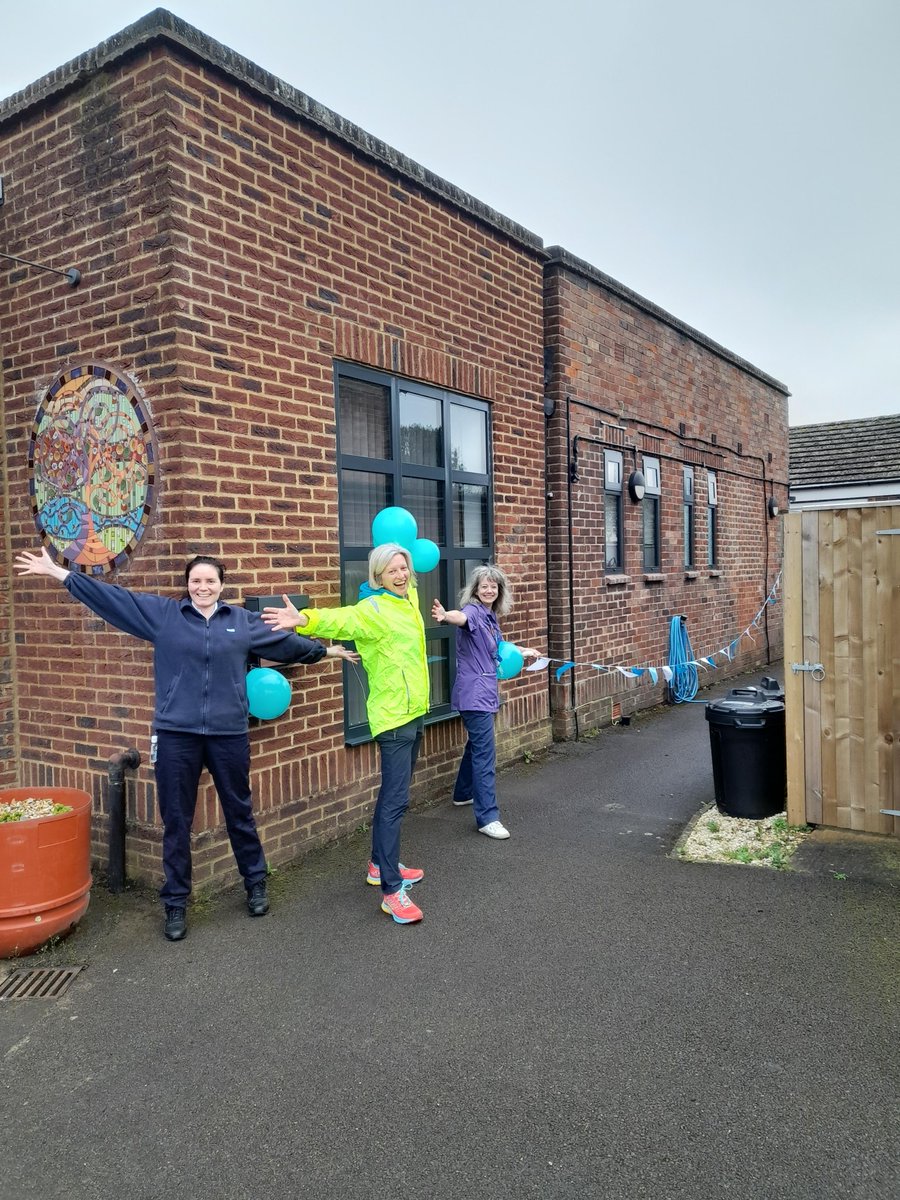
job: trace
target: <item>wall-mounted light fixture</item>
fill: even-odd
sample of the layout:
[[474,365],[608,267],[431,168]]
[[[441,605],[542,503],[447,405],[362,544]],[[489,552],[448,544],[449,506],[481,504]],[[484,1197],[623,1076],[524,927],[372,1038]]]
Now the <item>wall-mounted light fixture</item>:
[[638,502],[642,500],[644,496],[646,488],[646,482],[643,473],[636,469],[631,472],[627,483],[629,496],[633,502]]
[[546,419],[551,419],[555,414],[557,406],[557,402],[555,398],[545,397],[543,403],[543,411]]
[[767,502],[767,509],[769,518],[774,518],[778,516],[780,509],[777,501],[774,495],[769,495]]

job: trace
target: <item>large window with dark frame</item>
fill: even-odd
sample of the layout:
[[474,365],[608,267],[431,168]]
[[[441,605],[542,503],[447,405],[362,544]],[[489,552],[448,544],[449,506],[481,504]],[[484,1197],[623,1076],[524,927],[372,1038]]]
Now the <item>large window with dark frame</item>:
[[[471,569],[492,560],[494,544],[489,405],[485,402],[348,364],[337,364],[335,374],[338,437],[342,604],[356,603],[360,584],[367,580],[367,559],[371,546],[371,520],[383,507],[397,505],[407,509],[416,517],[419,536],[437,543],[442,557],[434,570],[417,578],[419,602],[426,628],[426,644],[431,686],[430,721],[450,714],[450,682],[455,664],[453,627],[433,624],[430,613],[432,601],[438,596],[451,608]],[[366,681],[363,669],[344,663],[346,742],[356,744],[370,737],[365,711]]]
[[695,534],[694,489],[694,469],[686,465],[683,469],[683,526],[684,548],[684,568],[693,568],[695,564],[695,552],[694,548]]
[[717,510],[718,506],[717,487],[717,478],[715,472],[707,471],[707,567],[717,567],[718,549],[718,527]]
[[604,455],[604,570],[608,573],[618,573],[624,569],[623,492],[623,455],[620,451],[605,450]]
[[658,572],[661,567],[661,529],[660,524],[661,482],[660,459],[644,456],[642,465],[645,482],[645,490],[642,502],[642,537],[643,571],[648,572]]

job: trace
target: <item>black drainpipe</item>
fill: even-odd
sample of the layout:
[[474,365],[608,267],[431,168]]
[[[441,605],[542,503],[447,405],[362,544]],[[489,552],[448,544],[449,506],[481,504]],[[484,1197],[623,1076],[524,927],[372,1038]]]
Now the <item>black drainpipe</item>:
[[125,769],[136,769],[141,763],[141,755],[135,747],[126,750],[117,752],[110,757],[108,768],[109,843],[108,848],[108,890],[116,894],[124,889],[125,880]]

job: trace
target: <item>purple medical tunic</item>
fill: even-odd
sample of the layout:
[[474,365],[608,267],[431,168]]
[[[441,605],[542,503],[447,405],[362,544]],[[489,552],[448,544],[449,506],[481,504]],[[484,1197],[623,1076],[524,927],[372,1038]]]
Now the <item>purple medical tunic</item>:
[[476,602],[465,606],[462,610],[467,619],[467,624],[456,628],[457,669],[450,703],[458,711],[498,712],[499,706],[497,674],[497,648],[501,635],[497,619],[493,611]]

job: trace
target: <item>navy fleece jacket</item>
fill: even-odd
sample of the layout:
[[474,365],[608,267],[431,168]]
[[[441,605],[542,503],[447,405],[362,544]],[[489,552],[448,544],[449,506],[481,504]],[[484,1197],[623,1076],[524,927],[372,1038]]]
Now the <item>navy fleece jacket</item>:
[[314,663],[326,655],[325,645],[297,634],[270,629],[257,614],[221,601],[209,621],[193,607],[189,598],[176,600],[150,593],[135,592],[71,571],[64,582],[71,595],[115,628],[152,643],[154,650],[155,706],[153,729],[213,735],[246,734],[249,714],[245,679],[249,654],[284,663]]

